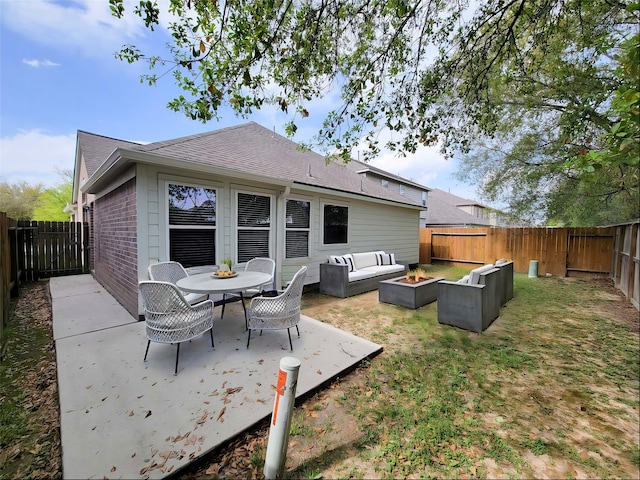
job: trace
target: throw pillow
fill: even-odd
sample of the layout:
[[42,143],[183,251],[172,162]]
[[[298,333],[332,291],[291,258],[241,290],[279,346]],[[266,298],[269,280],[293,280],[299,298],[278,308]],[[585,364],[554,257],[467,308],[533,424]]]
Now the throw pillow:
[[376,257],[377,265],[394,265],[396,264],[395,259],[395,254],[393,253],[376,253]]
[[342,258],[340,256],[336,255],[329,255],[328,259],[329,263],[336,264],[338,264],[338,258]]
[[337,256],[336,259],[336,263],[346,265],[349,267],[349,272],[353,272],[355,269],[353,261],[353,258],[349,256]]

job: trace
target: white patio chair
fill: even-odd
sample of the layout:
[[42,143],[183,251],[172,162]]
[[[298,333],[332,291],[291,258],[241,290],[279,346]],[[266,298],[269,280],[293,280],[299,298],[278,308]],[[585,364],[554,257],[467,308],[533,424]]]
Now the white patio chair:
[[274,282],[276,264],[273,259],[264,257],[257,257],[248,261],[245,267],[245,271],[251,271],[265,273],[269,274],[272,280],[254,289],[247,289],[244,293],[243,291],[245,297],[252,297],[260,294],[264,289],[271,290],[275,288],[273,284]]
[[[188,276],[188,273],[180,263],[175,261],[166,261],[148,266],[148,271],[150,280],[168,282],[175,285],[177,281]],[[189,304],[193,305],[207,299],[208,295],[204,294],[192,293],[181,291],[182,294]]]
[[268,297],[256,296],[251,301],[248,310],[248,333],[247,348],[249,348],[252,330],[260,330],[261,334],[263,330],[287,329],[291,351],[293,351],[290,330],[295,325],[299,338],[300,334],[298,324],[300,319],[301,297],[307,270],[307,266],[303,266],[295,275],[285,290],[275,297]]
[[139,287],[143,300],[146,329],[146,334],[148,341],[144,358],[146,362],[149,347],[151,342],[171,344],[177,344],[175,370],[174,374],[177,375],[180,345],[181,342],[188,341],[200,335],[208,330],[210,334],[212,347],[214,347],[214,342],[212,330],[213,324],[213,301],[207,300],[195,305],[189,304],[176,286],[170,282],[150,281],[141,281]]
[[271,277],[271,281],[253,289],[248,289],[242,292],[224,294],[222,301],[222,311],[221,318],[223,318],[225,305],[226,303],[230,303],[236,301],[242,301],[242,303],[245,315],[245,322],[247,325],[247,312],[244,303],[244,298],[251,298],[261,293],[265,288],[269,289],[273,289],[273,282],[275,274],[275,269],[276,265],[273,259],[265,257],[255,257],[247,262],[245,266],[245,271],[249,271],[265,273],[269,274]]

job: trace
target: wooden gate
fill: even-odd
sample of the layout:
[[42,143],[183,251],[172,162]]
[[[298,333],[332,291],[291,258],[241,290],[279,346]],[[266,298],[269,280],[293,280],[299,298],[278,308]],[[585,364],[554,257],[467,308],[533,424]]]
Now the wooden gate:
[[88,249],[85,244],[88,240],[88,224],[78,222],[18,221],[18,227],[22,232],[22,240],[18,255],[23,257],[22,263],[23,267],[29,278],[29,272],[33,272],[33,278],[80,274],[89,272]]
[[567,243],[566,276],[577,277],[590,276],[594,274],[601,274],[610,275],[612,272],[612,263],[614,246],[615,232],[613,229],[604,229],[600,232],[596,232],[592,229],[574,228],[576,229],[568,229],[567,236]]

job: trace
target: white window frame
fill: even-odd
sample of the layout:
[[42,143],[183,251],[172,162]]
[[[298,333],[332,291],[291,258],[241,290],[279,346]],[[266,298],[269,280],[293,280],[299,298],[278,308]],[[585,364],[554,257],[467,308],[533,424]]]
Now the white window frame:
[[[311,200],[302,198],[286,198],[285,201],[285,205],[284,220],[285,224],[284,228],[285,234],[285,241],[284,256],[285,260],[290,260],[304,258],[310,258],[311,233],[312,213],[312,204]],[[287,228],[287,205],[289,200],[300,202],[305,202],[309,204],[309,226],[306,228],[294,227],[296,228]],[[287,236],[288,232],[307,232],[307,257],[287,257],[286,252],[286,246]]]
[[[171,229],[198,230],[210,229],[215,231],[214,239],[215,243],[215,248],[211,262],[212,264],[219,260],[219,234],[220,218],[219,213],[222,209],[220,199],[220,185],[207,184],[191,181],[187,179],[171,179],[165,178],[164,180],[164,194],[162,203],[164,211],[165,241],[165,257],[168,261],[170,257],[170,233]],[[216,194],[216,226],[211,226],[201,225],[197,226],[179,225],[171,226],[169,220],[169,185],[171,184],[199,188],[210,190],[214,190]]]
[[233,212],[233,242],[232,246],[234,263],[239,264],[238,249],[239,230],[250,230],[265,231],[265,228],[255,227],[238,227],[238,207],[239,203],[238,199],[240,194],[268,197],[270,200],[270,220],[268,240],[268,257],[274,258],[275,249],[276,227],[276,196],[271,193],[267,193],[258,189],[254,190],[244,189],[234,189],[232,193],[233,203],[234,207]]
[[[344,247],[350,245],[351,231],[352,230],[351,207],[348,203],[326,200],[322,200],[320,203],[320,213],[319,211],[320,225],[319,234],[320,236],[319,243],[323,249],[333,249],[337,247]],[[325,221],[324,214],[325,206],[338,206],[347,208],[348,221],[347,222],[347,243],[324,243],[324,235]]]

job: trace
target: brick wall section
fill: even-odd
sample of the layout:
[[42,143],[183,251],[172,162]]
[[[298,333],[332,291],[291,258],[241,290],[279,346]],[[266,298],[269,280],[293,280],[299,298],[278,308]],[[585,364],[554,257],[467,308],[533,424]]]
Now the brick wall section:
[[87,211],[87,216],[85,219],[89,226],[89,237],[86,242],[88,244],[89,252],[89,269],[90,271],[94,270],[95,266],[95,253],[94,230],[94,206],[93,202],[89,207]]
[[94,223],[94,255],[95,277],[133,317],[138,317],[138,286],[137,263],[137,221],[135,179],[132,179],[108,194],[96,200],[93,213]]

